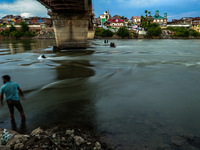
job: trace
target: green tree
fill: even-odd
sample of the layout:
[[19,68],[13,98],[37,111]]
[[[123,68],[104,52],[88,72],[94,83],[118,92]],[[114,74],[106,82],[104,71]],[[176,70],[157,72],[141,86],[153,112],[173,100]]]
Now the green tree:
[[22,36],[28,37],[32,37],[36,36],[36,33],[34,32],[27,32],[22,34],[24,35]]
[[131,22],[128,22],[127,26],[128,25],[129,28],[131,26]]
[[124,20],[125,18],[123,15],[120,19]]
[[5,30],[1,32],[1,36],[2,35],[5,37],[9,37],[10,35],[10,31],[9,30]]
[[114,34],[112,31],[108,29],[106,30],[102,28],[97,28],[95,34],[96,36],[105,37],[112,37]]
[[158,27],[160,26],[156,23],[151,23],[151,25],[150,23],[148,27]]
[[24,32],[28,32],[29,30],[28,24],[25,23],[27,22],[21,21],[20,23],[21,27],[21,31]]
[[11,27],[9,29],[10,32],[16,31],[16,29],[12,24]]
[[190,33],[189,34],[192,36],[196,37],[200,36],[200,33],[196,32],[198,31],[192,30],[188,32]]
[[150,28],[149,26],[147,33],[148,33],[148,37],[159,36],[162,34],[162,30],[159,26],[155,27],[157,26],[151,26]]
[[102,36],[102,35],[104,31],[104,29],[102,28],[97,28],[95,32],[95,35],[98,36]]
[[125,28],[127,27],[120,27],[118,31],[117,30],[117,35],[123,38],[128,37],[130,37],[130,32]]
[[146,18],[147,16],[148,10],[145,10],[144,13],[146,14]]
[[104,37],[111,37],[115,34],[113,32],[108,29],[106,30],[104,30],[101,36]]
[[153,17],[151,15],[151,11],[148,11],[149,17]]
[[176,27],[174,28],[166,28],[169,30],[174,32],[174,35],[172,36],[183,37],[190,37],[188,36],[192,34],[187,28],[183,27]]
[[21,31],[13,31],[11,34],[11,36],[16,38],[17,39],[18,39],[23,35]]

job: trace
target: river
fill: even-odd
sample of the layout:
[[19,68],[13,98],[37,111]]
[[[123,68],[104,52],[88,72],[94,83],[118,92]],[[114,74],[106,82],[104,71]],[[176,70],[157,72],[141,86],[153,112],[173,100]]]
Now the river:
[[[88,50],[95,50],[94,54],[55,53],[52,53],[52,46],[56,44],[54,40],[22,40],[20,41],[0,41],[0,75],[8,74],[12,76],[12,81],[19,83],[21,87],[25,92],[26,101],[22,101],[27,117],[26,127],[20,127],[20,118],[17,111],[15,114],[18,131],[24,130],[29,131],[37,127],[41,127],[46,128],[58,125],[63,126],[73,126],[85,128],[101,135],[102,139],[110,143],[116,149],[131,149],[134,147],[144,147],[154,149],[166,144],[170,145],[170,138],[177,135],[189,135],[200,136],[200,40],[111,40],[118,46],[115,48],[111,48],[100,40],[89,41]],[[0,127],[5,128],[12,129],[7,108],[5,105],[0,111]],[[43,60],[37,58],[43,53],[47,58]]]

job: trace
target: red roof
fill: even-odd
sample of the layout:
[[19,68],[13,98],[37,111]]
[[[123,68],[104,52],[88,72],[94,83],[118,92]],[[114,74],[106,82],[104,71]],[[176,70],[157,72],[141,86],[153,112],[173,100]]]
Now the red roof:
[[108,19],[108,22],[111,23],[111,22],[118,23],[124,23],[124,20],[120,19]]

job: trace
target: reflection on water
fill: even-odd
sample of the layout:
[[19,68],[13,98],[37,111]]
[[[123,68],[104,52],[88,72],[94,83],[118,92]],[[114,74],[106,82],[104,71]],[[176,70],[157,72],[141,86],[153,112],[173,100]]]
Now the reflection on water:
[[55,45],[55,40],[49,39],[47,40],[1,40],[0,43],[0,55],[5,54],[11,54],[22,53],[27,51],[31,51],[32,50],[34,52],[41,52],[41,49],[48,49],[46,48],[51,47]]
[[[100,134],[103,140],[108,141],[113,145],[114,149],[153,149],[178,149],[172,145],[172,140],[174,136],[182,135],[186,136],[193,135],[199,137],[200,131],[200,111],[199,107],[200,87],[200,48],[199,40],[111,40],[116,43],[117,48],[110,48],[109,45],[105,45],[103,40],[99,40],[91,41],[89,50],[96,50],[94,54],[87,55],[80,54],[64,53],[52,54],[52,47],[56,42],[52,40],[30,40],[28,41],[0,41],[0,74],[11,74],[12,80],[19,83],[26,94],[26,101],[22,101],[27,117],[26,127],[28,131],[39,126],[44,127],[50,127],[55,125],[66,126],[75,126],[89,129]],[[8,116],[8,110],[5,106],[1,111],[0,117],[1,127],[6,128],[12,128]],[[16,112],[16,127],[13,125],[18,131],[23,132],[20,128],[20,117]],[[41,60],[37,59],[42,53],[48,58]]]
[[14,131],[18,131],[20,133],[26,133],[27,132],[26,127],[26,121],[25,120],[21,120],[21,123],[19,129],[18,127],[15,120],[11,120],[11,127],[12,125],[11,129]]
[[80,61],[76,60],[78,61],[65,61],[60,64],[61,65],[56,68],[57,72],[57,79],[60,80],[71,78],[75,78],[88,77],[95,75],[95,73],[93,69],[89,68],[86,67],[90,67],[92,66],[89,62],[89,61],[82,60],[84,61],[78,60]]

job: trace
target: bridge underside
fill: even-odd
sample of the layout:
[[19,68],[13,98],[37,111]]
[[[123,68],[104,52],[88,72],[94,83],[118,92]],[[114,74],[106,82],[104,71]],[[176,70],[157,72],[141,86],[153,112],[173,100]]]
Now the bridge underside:
[[85,6],[85,0],[37,0],[40,2],[49,9],[53,10],[54,11],[80,11],[78,12],[83,11],[87,11],[88,8],[86,4]]
[[58,49],[79,49],[86,48],[87,41],[88,35],[88,29],[93,28],[92,22],[93,18],[92,7],[92,0],[37,0],[40,2],[49,9],[50,9],[49,14],[50,15],[52,19],[54,24],[54,28],[56,39],[56,41]]

